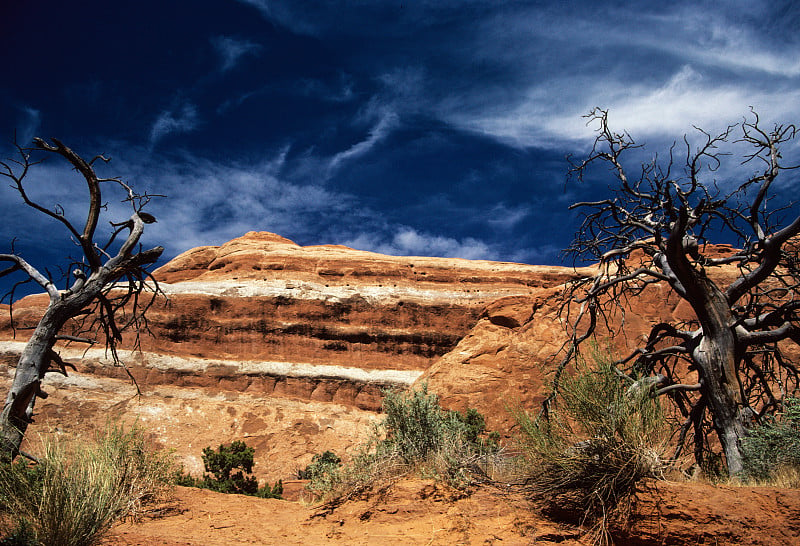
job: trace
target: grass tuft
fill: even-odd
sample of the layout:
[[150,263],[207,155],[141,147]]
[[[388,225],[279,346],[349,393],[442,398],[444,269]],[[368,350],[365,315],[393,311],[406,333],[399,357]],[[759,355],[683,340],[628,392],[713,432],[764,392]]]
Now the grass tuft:
[[169,490],[174,467],[171,454],[150,449],[143,431],[136,427],[126,431],[121,426],[109,426],[91,442],[54,440],[43,442],[44,453],[37,465],[30,466],[20,461],[0,467],[0,511],[4,515],[6,542],[22,535],[31,543],[52,546],[88,546],[97,543],[114,522],[126,517],[136,517],[147,503],[154,501]]
[[386,391],[383,402],[384,420],[376,425],[368,441],[360,446],[348,462],[343,465],[333,453],[329,463],[309,467],[311,482],[308,488],[322,499],[342,499],[352,497],[373,486],[376,482],[409,474],[440,479],[454,486],[463,486],[469,483],[475,474],[482,474],[492,465],[491,461],[498,456],[499,449],[495,436],[486,434],[484,419],[474,409],[462,414],[441,408],[437,396],[427,392],[427,385],[423,385],[421,389],[409,392]]
[[544,505],[545,511],[556,517],[594,525],[592,532],[597,543],[608,543],[607,523],[610,517],[622,517],[623,509],[637,482],[646,477],[658,477],[663,470],[668,436],[668,428],[659,402],[647,393],[624,384],[607,359],[595,356],[595,364],[580,363],[573,377],[563,377],[557,407],[545,418],[520,411],[515,414],[521,430],[521,442],[527,468],[528,480],[533,493]]

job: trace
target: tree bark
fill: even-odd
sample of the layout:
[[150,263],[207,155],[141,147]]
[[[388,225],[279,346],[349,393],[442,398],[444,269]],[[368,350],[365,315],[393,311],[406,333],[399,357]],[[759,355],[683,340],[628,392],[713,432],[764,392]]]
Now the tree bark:
[[693,356],[704,380],[703,386],[713,418],[713,424],[725,454],[729,475],[737,475],[743,468],[739,441],[746,435],[746,429],[740,418],[743,405],[737,378],[730,374],[731,367],[735,366],[735,347],[732,336],[704,336]]
[[41,383],[50,365],[50,353],[55,342],[55,338],[63,325],[71,317],[63,302],[52,302],[22,352],[17,365],[13,382],[0,418],[0,457],[13,459],[19,453],[19,449],[28,425],[32,420],[33,406],[41,387]]
[[697,274],[698,285],[702,286],[702,299],[692,303],[701,325],[703,335],[692,356],[700,371],[703,387],[713,419],[713,425],[725,454],[729,475],[736,475],[744,468],[740,448],[740,440],[746,435],[746,427],[741,418],[744,406],[737,370],[737,339],[733,326],[735,321],[724,293],[710,280]]

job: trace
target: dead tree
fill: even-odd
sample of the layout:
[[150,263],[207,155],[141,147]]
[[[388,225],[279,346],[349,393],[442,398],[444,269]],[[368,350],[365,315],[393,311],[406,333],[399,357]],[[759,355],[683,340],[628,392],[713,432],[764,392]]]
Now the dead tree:
[[[91,344],[101,340],[118,363],[116,348],[126,328],[138,329],[142,324],[144,310],[152,303],[157,286],[147,271],[163,252],[162,246],[143,251],[139,243],[145,225],[156,220],[143,210],[153,196],[136,194],[131,187],[118,178],[102,178],[97,175],[94,165],[97,160],[108,161],[100,155],[88,162],[55,138],[51,144],[37,138],[33,149],[17,146],[20,158],[0,163],[0,174],[8,178],[25,205],[61,224],[79,249],[79,257],[72,259],[67,271],[65,290],[59,290],[49,273],[44,274],[15,252],[0,255],[0,261],[9,265],[0,272],[0,277],[22,275],[14,287],[26,282],[35,282],[49,295],[49,304],[20,355],[13,381],[0,417],[0,458],[12,459],[17,455],[28,425],[32,422],[34,406],[37,399],[47,397],[40,384],[48,372],[66,373],[66,367],[71,366],[60,357],[54,346],[58,340]],[[56,155],[66,160],[82,178],[88,190],[88,209],[81,229],[68,219],[62,206],[49,208],[33,200],[26,191],[25,180],[31,168],[39,162],[32,159],[32,154]],[[118,223],[112,223],[106,240],[101,246],[96,240],[99,219],[106,207],[101,191],[108,185],[121,192],[133,211],[130,217]],[[9,294],[13,307],[13,288]],[[69,326],[69,332],[64,332],[65,325]]]
[[[788,357],[786,349],[800,342],[800,240],[800,216],[793,202],[772,207],[777,190],[775,181],[784,170],[796,168],[782,164],[781,147],[795,137],[796,127],[782,124],[764,130],[756,114],[714,136],[698,129],[701,145],[693,146],[685,136],[681,146],[673,145],[665,162],[657,159],[636,169],[632,177],[623,161],[638,144],[626,133],[614,133],[608,126],[608,112],[597,108],[586,117],[600,125],[593,149],[585,160],[572,164],[571,177],[581,180],[592,165],[607,165],[617,182],[609,199],[576,203],[570,208],[585,211],[580,231],[566,252],[575,259],[599,263],[598,274],[568,284],[561,315],[568,318],[570,339],[554,385],[570,360],[576,357],[580,345],[597,333],[598,324],[612,325],[611,314],[624,312],[625,302],[641,294],[650,284],[665,283],[692,307],[694,318],[684,323],[664,323],[653,325],[646,340],[616,364],[622,381],[649,383],[655,394],[669,396],[682,415],[675,457],[693,439],[696,457],[700,463],[711,432],[716,431],[731,476],[743,470],[740,443],[751,423],[780,407],[783,399],[798,390],[799,366]],[[723,174],[723,144],[741,151],[739,171],[747,171],[738,182],[713,178]],[[731,242],[737,250],[723,256],[711,252],[710,242]],[[677,150],[685,150],[684,160],[676,161]],[[727,280],[721,281],[720,271],[727,271]]]

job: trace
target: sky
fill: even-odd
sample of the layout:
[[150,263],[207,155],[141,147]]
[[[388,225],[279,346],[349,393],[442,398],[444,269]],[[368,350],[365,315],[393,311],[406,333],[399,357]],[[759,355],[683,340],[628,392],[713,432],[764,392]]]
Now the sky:
[[[0,7],[0,156],[14,157],[13,141],[28,145],[34,136],[58,138],[89,159],[100,152],[113,159],[99,171],[106,176],[120,176],[140,191],[167,196],[153,199],[148,209],[159,221],[148,227],[143,244],[165,246],[165,260],[198,245],[217,245],[252,230],[273,231],[300,244],[338,244],[395,255],[425,255],[563,265],[562,252],[580,224],[579,212],[567,210],[574,201],[604,196],[612,179],[604,172],[581,183],[567,182],[568,156],[586,156],[596,135],[582,116],[596,106],[608,109],[612,128],[626,130],[647,148],[636,153],[663,153],[697,126],[712,132],[744,119],[754,107],[765,123],[800,123],[800,5],[792,1],[638,2],[613,1],[539,2],[488,0],[353,1],[253,0],[17,2],[2,0]],[[24,209],[18,196],[3,183],[0,193],[0,253],[13,248],[43,267],[76,249],[56,223]],[[59,205],[79,223],[86,201],[85,185],[53,156],[30,171],[29,190],[46,205]],[[118,220],[130,215],[110,192],[107,211]],[[790,172],[783,186],[788,195],[800,182]],[[785,155],[798,153],[794,142]]]

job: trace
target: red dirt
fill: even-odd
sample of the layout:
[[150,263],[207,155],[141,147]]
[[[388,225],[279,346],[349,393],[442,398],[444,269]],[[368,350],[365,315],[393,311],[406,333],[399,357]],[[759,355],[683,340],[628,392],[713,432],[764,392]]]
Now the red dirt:
[[104,544],[185,546],[192,545],[294,544],[311,545],[334,544],[364,545],[383,544],[432,545],[472,544],[524,545],[533,544],[560,544],[567,546],[582,544],[575,529],[550,522],[533,512],[522,494],[494,488],[481,488],[468,492],[457,491],[431,481],[417,480],[401,480],[364,498],[350,501],[331,511],[321,507],[295,502],[220,494],[202,490],[179,487],[165,514],[136,524],[126,523],[114,528]]
[[[567,546],[591,543],[578,528],[555,523],[540,515],[521,492],[510,488],[487,485],[460,491],[432,481],[413,479],[402,479],[333,509],[297,502],[220,494],[202,490],[178,487],[171,501],[159,507],[161,513],[137,523],[126,523],[116,526],[103,543],[107,545],[181,545],[299,544],[308,545],[337,544],[359,545],[386,544],[464,545],[495,544],[501,545],[560,544]],[[650,482],[642,485],[637,492],[628,525],[612,525],[613,537],[617,545],[693,545],[697,544],[774,546],[800,544],[800,490],[715,486],[693,483]]]

